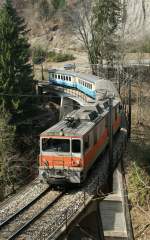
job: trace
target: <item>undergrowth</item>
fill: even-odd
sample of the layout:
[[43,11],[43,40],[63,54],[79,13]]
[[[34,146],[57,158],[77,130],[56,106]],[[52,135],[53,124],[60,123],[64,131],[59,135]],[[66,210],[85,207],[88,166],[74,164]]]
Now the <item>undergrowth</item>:
[[138,141],[132,142],[129,143],[128,150],[129,166],[128,171],[128,184],[129,198],[133,206],[140,206],[144,208],[146,210],[148,210],[148,204],[150,201],[150,150],[150,146],[144,142],[143,143],[142,139],[138,139]]
[[143,53],[150,53],[150,39],[146,39],[146,40],[141,42],[137,42],[137,44],[132,45],[134,44],[129,44],[130,46],[130,52],[133,53],[140,53],[138,52]]
[[48,61],[59,62],[67,61],[70,60],[74,60],[75,58],[72,54],[62,53],[57,53],[53,51],[52,51],[48,53]]

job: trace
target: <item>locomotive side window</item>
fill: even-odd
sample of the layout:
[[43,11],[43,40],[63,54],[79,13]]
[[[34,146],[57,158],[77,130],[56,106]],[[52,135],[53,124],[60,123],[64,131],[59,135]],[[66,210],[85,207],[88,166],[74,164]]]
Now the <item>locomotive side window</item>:
[[52,74],[52,78],[54,78],[54,74]]
[[51,152],[66,152],[64,153],[70,152],[70,140],[66,139],[59,139],[47,138],[43,138],[42,141],[42,151]]
[[57,74],[55,74],[55,78],[57,79]]
[[60,79],[60,75],[58,75],[58,79]]
[[108,113],[105,117],[105,128],[108,128],[108,119],[109,121]]
[[79,140],[72,140],[72,152],[75,153],[81,153],[81,141]]
[[97,142],[97,129],[95,127],[94,132],[94,146]]
[[66,78],[67,77],[63,76],[63,79],[66,80]]
[[71,77],[69,77],[69,81],[71,81]]
[[68,76],[66,76],[66,80],[68,81]]
[[117,120],[117,108],[115,108],[115,120]]
[[89,147],[89,136],[86,136],[84,140],[84,152],[86,152]]

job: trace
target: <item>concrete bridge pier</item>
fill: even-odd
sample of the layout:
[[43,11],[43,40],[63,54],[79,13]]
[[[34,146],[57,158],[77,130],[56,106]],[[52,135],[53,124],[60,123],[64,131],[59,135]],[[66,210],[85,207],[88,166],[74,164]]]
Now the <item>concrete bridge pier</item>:
[[65,96],[61,95],[60,107],[59,112],[59,121],[63,118],[64,114],[64,97]]

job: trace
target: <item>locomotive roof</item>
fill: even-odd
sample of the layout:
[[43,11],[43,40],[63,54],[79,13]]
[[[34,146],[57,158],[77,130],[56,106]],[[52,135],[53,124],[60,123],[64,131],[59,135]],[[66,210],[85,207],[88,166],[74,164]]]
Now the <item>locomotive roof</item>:
[[[67,115],[65,119],[62,120],[53,126],[42,133],[41,132],[41,137],[52,136],[66,136],[81,137],[85,135],[95,124],[98,121],[105,116],[105,115],[109,110],[107,105],[106,107],[106,104],[101,103],[103,104],[97,104],[86,107],[82,107],[81,109],[77,110],[74,111]],[[67,123],[69,119],[73,119],[76,125],[74,128],[67,125]],[[115,105],[119,102],[115,100],[114,101],[113,105]]]
[[84,73],[74,72],[69,70],[53,69],[48,69],[48,72],[51,73],[63,74],[65,75],[77,77],[83,80],[93,83],[97,82],[96,81],[101,79],[100,77],[90,74],[84,74],[86,73],[82,74]]

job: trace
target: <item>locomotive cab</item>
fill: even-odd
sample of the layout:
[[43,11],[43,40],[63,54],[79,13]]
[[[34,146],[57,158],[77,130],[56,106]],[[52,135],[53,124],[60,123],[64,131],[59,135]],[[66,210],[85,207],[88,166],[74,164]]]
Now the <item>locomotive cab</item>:
[[75,183],[75,182],[80,183],[83,163],[83,148],[82,139],[70,137],[64,138],[66,137],[50,136],[48,137],[41,137],[40,144],[40,176],[46,179],[53,181],[53,179],[58,179],[62,181],[64,180],[67,181]]

